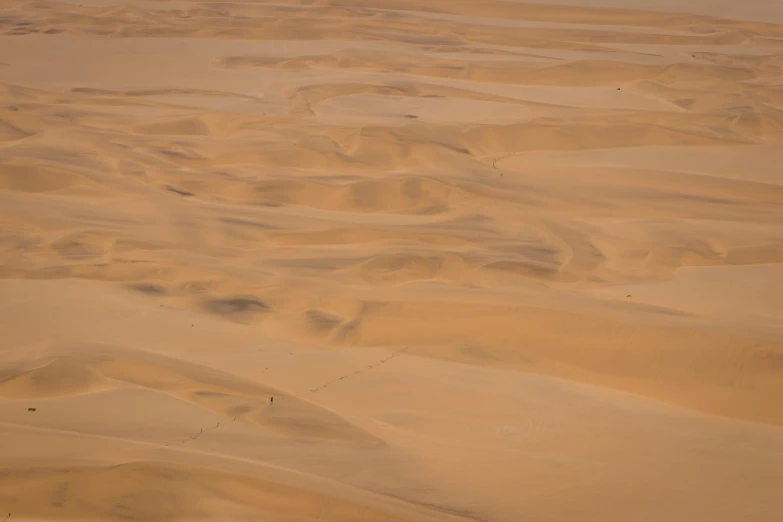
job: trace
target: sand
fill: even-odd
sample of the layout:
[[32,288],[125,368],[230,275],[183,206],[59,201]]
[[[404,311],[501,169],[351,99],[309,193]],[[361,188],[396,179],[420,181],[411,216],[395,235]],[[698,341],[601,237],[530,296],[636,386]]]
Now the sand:
[[776,522],[783,519],[783,5],[772,0],[666,2],[605,0],[526,3],[494,0],[152,1],[130,0],[5,0],[0,7],[0,521],[535,522]]

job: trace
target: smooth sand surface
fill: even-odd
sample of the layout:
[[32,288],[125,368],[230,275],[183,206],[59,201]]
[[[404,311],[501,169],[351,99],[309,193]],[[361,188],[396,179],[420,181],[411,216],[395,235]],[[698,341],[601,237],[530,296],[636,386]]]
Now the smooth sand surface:
[[6,0],[0,4],[0,521],[529,522],[779,522],[783,515],[783,27],[783,4],[772,0],[663,2],[612,0],[525,3],[493,0],[176,1]]

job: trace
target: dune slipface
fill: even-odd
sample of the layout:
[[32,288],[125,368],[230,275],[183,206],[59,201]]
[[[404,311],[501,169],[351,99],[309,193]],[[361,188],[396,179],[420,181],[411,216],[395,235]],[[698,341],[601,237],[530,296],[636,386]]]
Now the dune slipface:
[[783,519],[783,46],[783,8],[772,0],[718,1],[379,0],[198,2],[186,0],[7,0],[0,5],[0,520],[10,521],[525,522],[777,522]]

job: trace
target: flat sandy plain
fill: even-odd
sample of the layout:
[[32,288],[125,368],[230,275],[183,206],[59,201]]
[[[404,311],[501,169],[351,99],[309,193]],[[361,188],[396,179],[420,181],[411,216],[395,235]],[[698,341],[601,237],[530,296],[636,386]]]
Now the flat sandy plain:
[[783,2],[765,1],[575,1],[568,6],[487,0],[149,1],[72,0],[42,1],[2,0],[0,14],[0,520],[19,521],[508,522],[781,522],[783,511]]

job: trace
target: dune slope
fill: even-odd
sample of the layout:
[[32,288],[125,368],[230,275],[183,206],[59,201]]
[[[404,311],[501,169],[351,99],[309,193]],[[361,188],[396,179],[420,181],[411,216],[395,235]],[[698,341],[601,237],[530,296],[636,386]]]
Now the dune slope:
[[303,0],[207,2],[184,0],[6,0],[0,11],[0,520],[359,522],[628,522],[776,522],[783,519],[783,291],[783,11],[771,0],[724,2],[433,0]]

